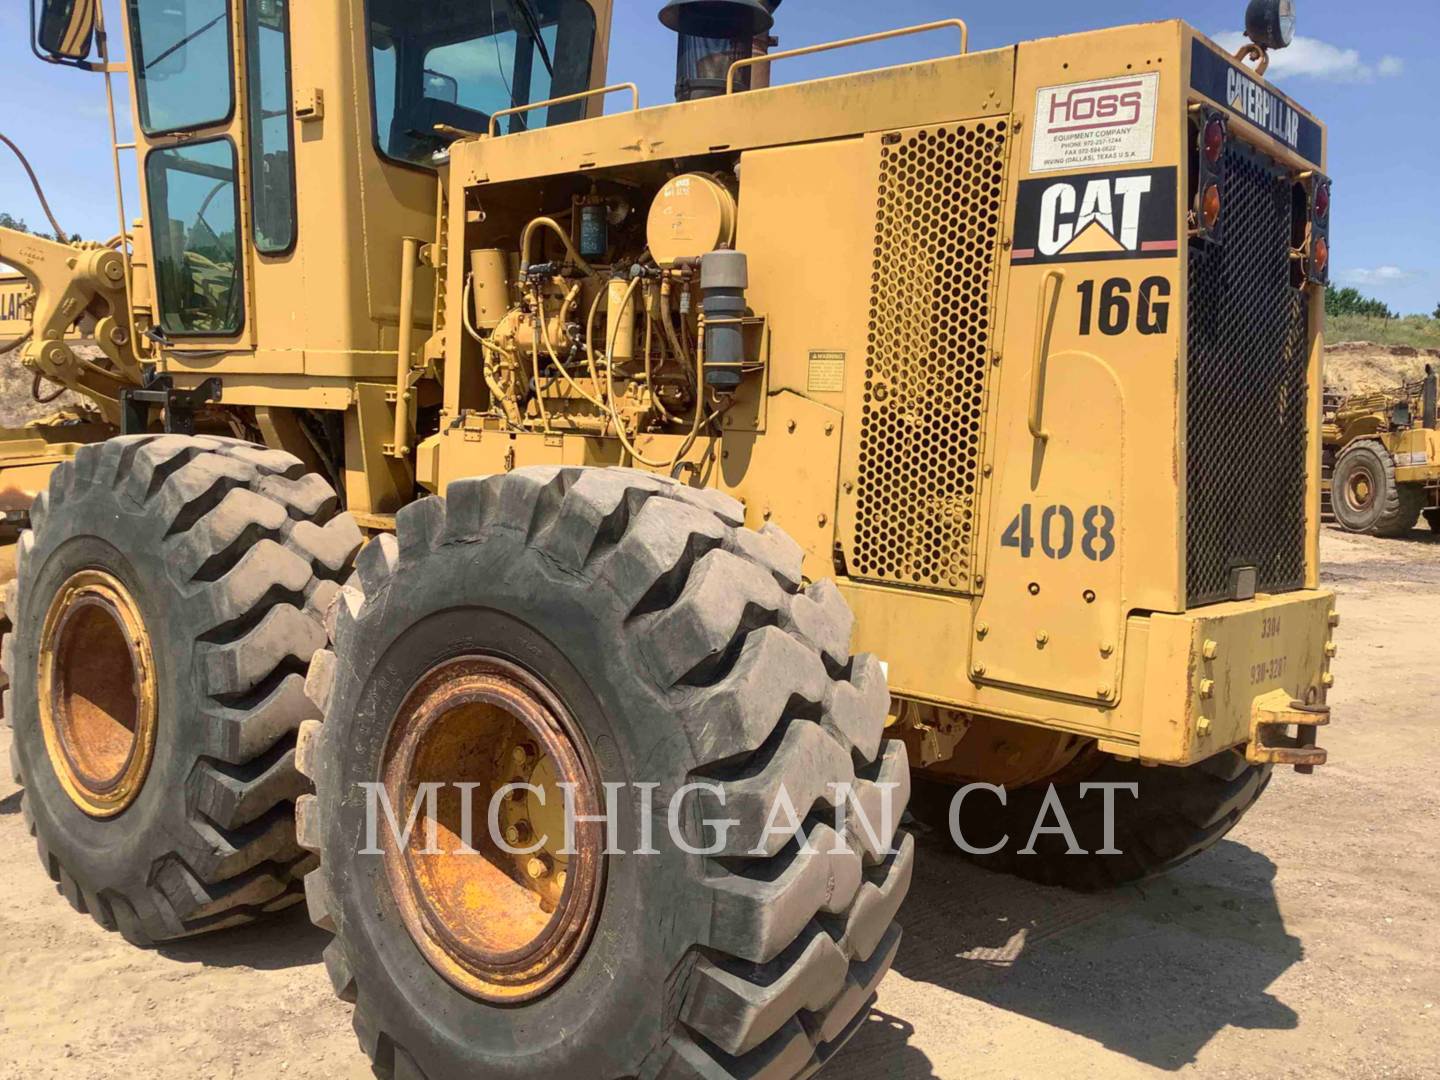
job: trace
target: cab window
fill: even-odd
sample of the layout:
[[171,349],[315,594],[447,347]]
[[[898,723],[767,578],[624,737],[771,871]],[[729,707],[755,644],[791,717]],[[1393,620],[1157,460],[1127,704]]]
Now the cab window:
[[150,135],[196,129],[226,123],[234,113],[229,10],[227,0],[133,0],[129,7],[137,104],[143,130]]
[[172,336],[234,336],[243,326],[243,290],[240,272],[238,232],[239,214],[236,153],[233,142],[225,138],[153,151],[146,160],[146,176],[154,234],[153,241],[161,330]]
[[[382,155],[410,164],[430,165],[460,132],[488,133],[491,116],[511,107],[581,92],[589,87],[596,28],[594,12],[586,0],[495,0],[485,3],[455,4],[442,0],[368,0],[375,139]],[[581,102],[506,118],[502,130],[510,132],[573,120],[585,115]]]
[[290,251],[296,239],[295,184],[289,62],[289,0],[246,0],[248,97],[253,230],[256,249],[264,254],[279,254]]

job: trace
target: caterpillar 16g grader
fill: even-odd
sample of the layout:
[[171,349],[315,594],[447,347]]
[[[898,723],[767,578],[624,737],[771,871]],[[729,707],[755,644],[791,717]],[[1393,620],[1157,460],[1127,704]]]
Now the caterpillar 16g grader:
[[[3,652],[14,769],[43,862],[73,906],[142,945],[235,925],[299,902],[334,936],[325,963],[379,1072],[400,1077],[803,1077],[823,1065],[855,1029],[895,953],[916,844],[874,808],[908,798],[991,864],[1055,884],[1095,888],[1160,872],[1217,841],[1261,794],[1275,765],[1319,765],[1335,615],[1317,584],[1322,310],[1330,200],[1321,125],[1261,77],[1294,28],[1290,0],[1256,0],[1237,57],[1175,20],[972,52],[959,19],[827,47],[931,31],[956,46],[940,59],[787,86],[773,78],[794,53],[765,53],[775,2],[672,0],[661,18],[679,33],[678,103],[640,110],[634,86],[605,84],[611,0],[124,0],[125,64],[111,59],[99,8],[86,0],[39,0],[34,44],[41,59],[129,80],[136,151],[143,209],[110,244],[76,245],[0,231],[0,255],[31,282],[33,330],[19,361],[93,401],[105,438],[65,450],[23,521]],[[506,842],[457,849],[467,801],[491,807]],[[380,797],[414,832],[366,831]],[[573,847],[558,837],[561,789],[578,812]],[[101,352],[86,358],[64,336],[79,324]],[[795,828],[775,829],[775,805],[790,802]]]

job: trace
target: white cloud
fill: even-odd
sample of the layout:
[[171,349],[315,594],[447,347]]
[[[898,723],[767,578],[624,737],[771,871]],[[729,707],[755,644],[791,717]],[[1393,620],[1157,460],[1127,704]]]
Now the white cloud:
[[[1307,77],[1336,82],[1370,82],[1377,78],[1396,77],[1403,73],[1405,64],[1401,58],[1387,55],[1374,62],[1364,60],[1357,49],[1339,47],[1317,39],[1297,36],[1288,48],[1271,52],[1267,78]],[[1224,48],[1235,51],[1248,42],[1242,33],[1226,32],[1214,36],[1214,40]]]
[[1359,268],[1342,271],[1338,276],[1343,280],[1362,285],[1374,286],[1399,284],[1413,280],[1419,276],[1416,272],[1392,265],[1384,265],[1374,268]]

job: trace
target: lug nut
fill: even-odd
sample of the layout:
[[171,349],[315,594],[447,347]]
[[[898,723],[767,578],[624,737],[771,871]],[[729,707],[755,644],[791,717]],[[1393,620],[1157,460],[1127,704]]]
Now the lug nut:
[[1202,652],[1203,657],[1207,660],[1213,660],[1217,658],[1219,651],[1219,644],[1212,640],[1206,640],[1203,645]]
[[1214,685],[1214,680],[1210,679],[1201,679],[1199,686],[1199,696],[1203,699],[1207,699],[1213,697]]
[[531,836],[531,830],[529,824],[523,821],[511,824],[506,829],[505,834],[507,842],[513,847],[519,847],[528,842]]
[[530,878],[538,881],[548,876],[550,872],[550,864],[548,858],[543,856],[536,856],[529,859],[526,868],[527,873]]
[[512,759],[515,765],[523,767],[528,764],[534,753],[533,747],[526,743],[520,743],[515,746],[512,751]]
[[1209,718],[1202,717],[1197,721],[1196,728],[1197,734],[1201,736],[1206,736],[1211,732],[1212,722]]

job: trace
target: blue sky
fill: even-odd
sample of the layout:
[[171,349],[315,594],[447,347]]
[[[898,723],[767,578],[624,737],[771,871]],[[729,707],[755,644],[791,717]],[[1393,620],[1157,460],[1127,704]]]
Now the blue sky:
[[[1282,88],[1317,114],[1331,128],[1330,169],[1336,184],[1333,236],[1336,280],[1377,296],[1401,312],[1432,312],[1440,301],[1440,149],[1434,103],[1440,96],[1440,68],[1433,56],[1440,43],[1440,5],[1431,0],[1395,0],[1375,6],[1376,17],[1358,17],[1356,5],[1338,0],[1297,0],[1301,42],[1276,58],[1271,73]],[[100,238],[117,232],[103,86],[99,77],[42,64],[28,52],[26,4],[12,0],[0,9],[0,130],[24,147],[44,181],[63,227]],[[931,0],[784,0],[776,33],[791,47],[953,16],[969,19],[975,48],[990,48],[1036,37],[1161,18],[1183,17],[1213,36],[1237,29],[1242,24],[1245,0],[1096,0],[1083,5],[1061,0],[1018,0],[1000,5]],[[673,38],[656,20],[660,0],[619,0],[610,81],[637,81],[647,104],[668,101],[673,91]],[[951,45],[947,37],[937,36],[881,44],[858,50],[790,62],[777,70],[777,79],[790,80],[938,55]],[[17,163],[0,149],[0,208],[39,226],[43,216]],[[127,176],[134,171],[133,157],[124,157]]]

